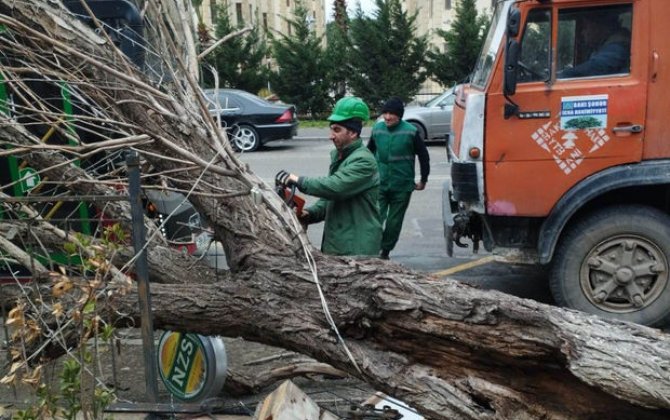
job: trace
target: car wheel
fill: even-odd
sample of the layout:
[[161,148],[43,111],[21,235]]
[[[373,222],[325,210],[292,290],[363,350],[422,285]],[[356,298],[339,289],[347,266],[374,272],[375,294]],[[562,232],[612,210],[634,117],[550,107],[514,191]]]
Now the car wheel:
[[427,136],[425,128],[419,123],[417,122],[411,122],[411,123],[417,130],[421,139],[425,141],[427,140]]
[[658,326],[670,321],[670,216],[656,209],[642,206],[617,206],[593,213],[568,229],[555,254],[550,277],[551,290],[557,304],[606,317],[616,318],[645,325]]
[[261,145],[260,138],[256,130],[251,125],[240,125],[231,131],[231,143],[234,148],[235,149],[240,152],[250,152],[258,150]]

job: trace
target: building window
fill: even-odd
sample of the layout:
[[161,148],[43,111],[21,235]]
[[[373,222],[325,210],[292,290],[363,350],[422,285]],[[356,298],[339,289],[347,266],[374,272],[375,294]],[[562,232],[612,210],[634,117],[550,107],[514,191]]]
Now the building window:
[[452,1],[450,0],[445,0],[445,10],[450,10],[452,7]]
[[243,17],[242,8],[242,4],[240,3],[236,3],[236,15],[237,23],[238,25],[242,25],[244,21]]
[[267,13],[264,12],[262,15],[263,23],[263,27],[266,32],[267,32],[268,28],[268,19]]
[[289,7],[290,7],[290,0],[286,0],[286,6]]

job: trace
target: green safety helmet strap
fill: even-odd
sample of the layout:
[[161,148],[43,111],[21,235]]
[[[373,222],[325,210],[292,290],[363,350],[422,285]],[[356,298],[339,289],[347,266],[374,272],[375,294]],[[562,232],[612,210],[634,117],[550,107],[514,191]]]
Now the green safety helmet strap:
[[357,97],[350,96],[348,97],[344,97],[337,101],[331,114],[327,121],[335,122],[339,122],[355,118],[365,121],[369,119],[369,109],[363,100]]

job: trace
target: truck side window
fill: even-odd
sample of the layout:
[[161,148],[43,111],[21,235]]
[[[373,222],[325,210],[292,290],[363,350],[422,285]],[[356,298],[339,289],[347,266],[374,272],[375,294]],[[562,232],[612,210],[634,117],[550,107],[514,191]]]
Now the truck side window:
[[551,9],[535,9],[530,11],[525,26],[523,34],[520,59],[518,63],[519,72],[516,79],[521,83],[525,82],[544,81],[548,80],[550,65],[551,16]]
[[626,74],[630,73],[632,6],[631,4],[613,6],[565,9],[559,11],[559,18],[557,52],[557,79]]

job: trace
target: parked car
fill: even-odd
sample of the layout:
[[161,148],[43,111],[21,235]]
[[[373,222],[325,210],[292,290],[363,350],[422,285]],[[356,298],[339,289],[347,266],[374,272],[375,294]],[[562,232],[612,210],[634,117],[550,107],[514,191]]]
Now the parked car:
[[443,140],[447,140],[451,129],[451,118],[455,98],[454,87],[452,87],[422,106],[410,106],[405,109],[403,119],[417,127],[423,141]]
[[222,127],[226,128],[232,144],[236,150],[246,152],[255,151],[269,141],[281,139],[291,139],[297,132],[298,123],[295,106],[288,104],[272,103],[246,91],[234,89],[206,89],[205,93],[209,101],[209,109],[211,114],[216,117],[220,117]]

